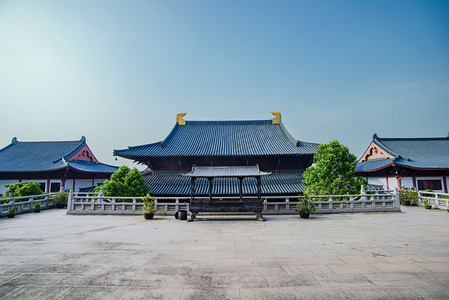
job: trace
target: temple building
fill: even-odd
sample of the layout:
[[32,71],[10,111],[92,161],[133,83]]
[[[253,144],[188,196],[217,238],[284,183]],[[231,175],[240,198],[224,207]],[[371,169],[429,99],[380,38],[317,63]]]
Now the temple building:
[[[294,139],[281,122],[281,113],[273,113],[276,118],[268,120],[240,121],[184,121],[185,112],[177,115],[177,122],[168,136],[162,141],[154,143],[131,147],[121,150],[114,150],[114,155],[130,159],[149,167],[144,174],[145,181],[150,186],[152,194],[156,196],[190,196],[190,179],[179,174],[192,171],[193,166],[257,166],[262,172],[271,172],[271,176],[262,176],[262,195],[297,195],[303,191],[302,176],[304,169],[311,165],[315,153],[319,144],[305,142]],[[213,189],[213,195],[235,195],[239,193],[239,181],[235,178],[216,178],[214,184]],[[209,186],[206,178],[198,179],[196,193],[200,195],[207,195],[209,191]],[[245,194],[256,194],[256,186],[250,177],[243,181],[243,190]]]
[[44,192],[56,192],[62,189],[73,189],[75,192],[84,187],[96,185],[109,178],[118,168],[114,166],[107,165],[99,162],[86,143],[85,137],[77,141],[69,141],[23,142],[13,138],[12,143],[0,150],[0,193],[3,194],[7,189],[3,185],[21,181],[32,182],[38,182]]
[[393,189],[397,187],[403,186],[420,190],[431,189],[437,192],[448,192],[449,160],[449,136],[437,138],[381,138],[374,134],[372,141],[363,155],[359,160],[355,171],[357,176],[362,176],[368,178],[368,184],[381,185],[386,189]]

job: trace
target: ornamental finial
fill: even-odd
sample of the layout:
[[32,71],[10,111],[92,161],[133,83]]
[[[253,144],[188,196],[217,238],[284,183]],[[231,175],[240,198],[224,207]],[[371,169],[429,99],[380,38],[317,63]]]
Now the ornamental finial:
[[276,117],[272,120],[272,124],[280,124],[281,120],[281,113],[279,112],[270,112]]
[[183,118],[187,113],[178,113],[176,119],[176,120],[179,126],[180,125],[185,125],[185,121],[186,122]]

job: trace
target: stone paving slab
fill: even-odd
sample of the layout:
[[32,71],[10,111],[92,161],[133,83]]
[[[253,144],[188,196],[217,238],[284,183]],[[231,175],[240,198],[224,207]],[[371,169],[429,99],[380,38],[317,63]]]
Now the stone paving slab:
[[427,210],[417,207],[403,207],[402,213],[373,213],[314,215],[307,221],[295,215],[281,216],[269,215],[266,222],[255,221],[253,217],[237,216],[204,216],[191,224],[167,216],[148,221],[141,216],[95,216],[67,215],[64,210],[47,210],[37,214],[22,214],[13,219],[0,218],[1,233],[0,240],[0,298],[5,299],[314,299],[449,299],[449,214],[442,210]]

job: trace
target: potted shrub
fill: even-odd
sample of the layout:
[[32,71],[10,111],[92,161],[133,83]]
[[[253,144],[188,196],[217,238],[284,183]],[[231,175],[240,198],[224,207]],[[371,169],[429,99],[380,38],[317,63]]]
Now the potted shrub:
[[299,203],[297,205],[294,210],[299,212],[300,218],[308,219],[310,215],[310,213],[313,213],[316,209],[315,205],[314,204],[310,202],[309,198],[306,194],[302,199],[299,199]]
[[33,210],[35,213],[39,213],[41,209],[41,207],[40,203],[35,203],[33,206]]
[[432,207],[432,206],[429,201],[427,197],[426,199],[424,199],[423,203],[425,208],[427,209],[431,209]]
[[413,189],[409,189],[402,186],[399,192],[400,203],[405,206],[416,205],[416,203],[418,199],[418,193],[417,191]]
[[15,206],[9,210],[7,216],[9,218],[13,218],[15,216],[15,212],[18,211],[18,207],[16,206]]
[[156,205],[153,197],[148,194],[142,199],[143,201],[143,205],[142,209],[143,209],[144,218],[148,220],[151,219],[153,219],[154,215],[156,212]]
[[53,195],[53,200],[56,206],[56,208],[64,208],[67,204],[68,197],[68,193],[63,191],[59,191],[54,197]]

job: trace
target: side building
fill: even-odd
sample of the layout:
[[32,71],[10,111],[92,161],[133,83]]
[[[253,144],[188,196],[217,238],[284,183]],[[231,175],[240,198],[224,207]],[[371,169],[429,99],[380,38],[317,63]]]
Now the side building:
[[118,168],[114,166],[107,165],[99,162],[87,145],[85,137],[77,141],[55,141],[23,142],[13,138],[12,143],[0,150],[0,193],[3,194],[7,189],[2,185],[23,181],[38,182],[44,192],[56,192],[62,189],[73,189],[75,192],[84,187],[96,185],[109,178]]
[[[239,121],[187,121],[183,119],[185,113],[177,115],[177,122],[171,132],[163,141],[114,151],[114,155],[126,158],[147,166],[151,170],[144,173],[145,182],[150,186],[152,194],[156,196],[190,196],[190,179],[179,174],[183,172],[191,172],[193,166],[249,166],[258,165],[261,171],[268,171],[273,174],[262,177],[262,195],[297,195],[303,191],[302,176],[304,169],[311,165],[315,153],[319,144],[305,142],[294,139],[281,122],[281,113],[273,113],[276,117],[271,120]],[[235,178],[214,178],[213,195],[239,195],[239,180]],[[206,178],[200,178],[196,184],[196,195],[207,195],[209,191],[209,186]],[[256,194],[254,178],[246,178],[243,182],[243,194]]]
[[431,189],[437,192],[448,192],[449,160],[449,137],[431,138],[381,138],[374,134],[372,141],[363,155],[359,160],[355,171],[357,176],[362,176],[368,178],[368,184],[381,185],[386,189],[393,189],[399,186],[403,186],[420,190]]

